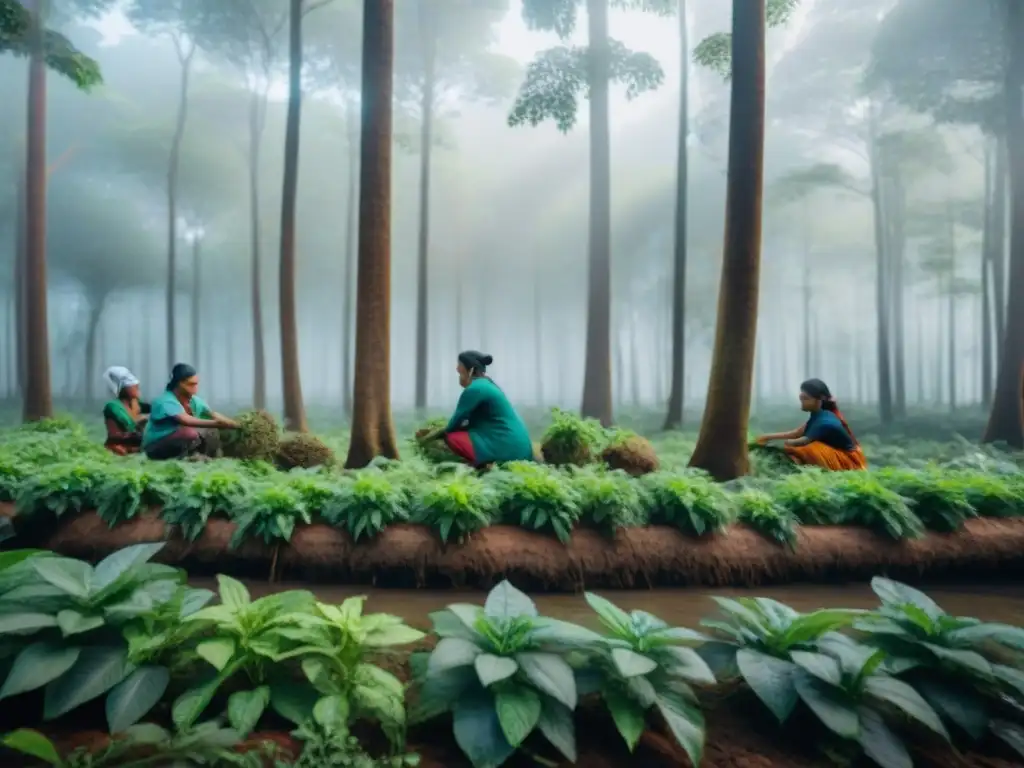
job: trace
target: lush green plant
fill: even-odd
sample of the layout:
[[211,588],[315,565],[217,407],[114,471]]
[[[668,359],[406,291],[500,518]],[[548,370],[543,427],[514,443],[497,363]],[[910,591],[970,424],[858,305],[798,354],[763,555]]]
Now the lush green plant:
[[539,617],[535,603],[505,580],[490,592],[483,607],[459,603],[431,615],[433,630],[440,639],[421,670],[416,719],[422,721],[447,712],[452,712],[455,739],[476,768],[496,768],[506,762],[536,728],[569,761],[577,759],[572,714],[578,700],[574,672],[562,653],[540,650],[540,641],[533,634],[546,625],[545,642],[553,641],[551,626]]
[[491,524],[496,518],[501,500],[500,495],[494,485],[485,482],[470,471],[459,471],[425,483],[414,503],[414,520],[437,530],[442,540],[446,542],[451,538],[461,542],[470,534]]
[[674,738],[687,753],[695,766],[700,764],[704,749],[705,723],[691,684],[709,685],[715,683],[715,677],[706,662],[689,646],[702,644],[707,638],[689,629],[670,627],[667,623],[644,611],[624,612],[606,599],[587,592],[586,599],[608,634],[596,643],[595,661],[585,671],[597,680],[596,685],[620,733],[632,753],[646,727],[646,712],[653,707],[658,711]]
[[840,523],[844,515],[840,497],[833,493],[828,474],[816,469],[805,469],[799,472],[790,474],[772,484],[771,494],[780,507],[790,513],[801,525],[830,525]]
[[34,730],[21,729],[5,735],[0,742],[4,747],[57,768],[141,768],[156,765],[178,765],[250,768],[262,768],[265,756],[273,754],[272,745],[267,745],[263,751],[252,751],[242,754],[234,749],[242,740],[236,732],[222,728],[217,722],[201,723],[185,733],[172,733],[152,724],[135,725],[113,738],[108,745],[96,752],[82,746],[64,757],[60,754],[56,745],[44,735]]
[[178,527],[187,540],[194,541],[202,534],[210,517],[218,513],[229,514],[247,495],[251,482],[229,462],[224,465],[206,465],[189,473],[184,482],[167,502],[163,510],[163,518],[168,524]]
[[112,732],[119,732],[137,722],[155,706],[167,688],[170,673],[166,667],[133,659],[123,628],[169,604],[177,605],[176,622],[188,617],[188,612],[202,606],[203,594],[183,586],[184,574],[180,570],[148,562],[163,547],[162,543],[133,545],[110,555],[94,567],[82,561],[60,557],[28,557],[3,572],[5,589],[0,595],[0,634],[17,636],[16,656],[0,691],[1,699],[44,688],[44,720],[53,720],[94,699],[105,695],[107,720]]
[[236,417],[239,428],[225,431],[223,438],[223,449],[226,456],[239,459],[273,461],[280,442],[280,430],[274,417],[265,411],[248,411]]
[[576,414],[553,407],[551,424],[544,433],[541,441],[542,451],[545,462],[556,466],[571,465],[582,466],[588,464],[600,450],[606,438],[600,423],[592,419],[585,419]]
[[405,489],[390,474],[377,469],[367,469],[355,477],[347,478],[339,484],[337,491],[321,511],[323,518],[332,525],[346,530],[356,542],[364,536],[372,537],[378,534],[387,526],[408,520],[408,497]]
[[186,475],[181,464],[169,462],[160,465],[127,463],[112,465],[104,474],[92,493],[97,513],[108,525],[113,526],[133,519],[150,506],[163,506],[176,494]]
[[257,485],[241,500],[233,515],[233,519],[237,526],[230,543],[231,548],[237,548],[250,537],[256,537],[268,544],[290,541],[297,523],[312,523],[311,511],[307,508],[301,493],[289,486],[269,482]]
[[834,478],[830,479],[830,491],[835,496],[837,505],[841,512],[840,522],[864,526],[885,534],[895,539],[916,538],[924,534],[924,525],[914,513],[907,500],[897,492],[885,486],[875,473],[863,472],[834,473]]
[[879,473],[879,478],[888,489],[908,500],[913,511],[927,528],[942,532],[952,532],[962,528],[964,521],[978,515],[968,497],[966,486],[957,475],[935,468],[923,471],[887,469]]
[[789,547],[794,547],[797,539],[796,520],[769,492],[757,489],[743,489],[734,496],[739,521],[755,529],[767,538]]
[[84,458],[79,460],[41,467],[37,473],[25,479],[20,485],[16,499],[17,513],[26,515],[40,512],[49,512],[59,517],[69,512],[76,512],[95,507],[95,492],[111,468],[108,463]]
[[882,603],[876,611],[859,618],[853,626],[864,643],[885,652],[885,669],[908,680],[944,720],[974,740],[982,738],[990,729],[1024,757],[1024,742],[1012,736],[1024,733],[1019,724],[1006,721],[1016,708],[1004,706],[1007,700],[1024,701],[1024,675],[1017,664],[1011,665],[1008,661],[1020,661],[1016,653],[1024,649],[1024,629],[997,623],[985,623],[973,618],[951,616],[923,593],[906,585],[880,577],[872,579],[872,588]]
[[556,470],[531,462],[512,462],[502,470],[490,472],[490,480],[500,488],[503,497],[501,517],[509,523],[531,530],[554,533],[562,543],[568,542],[573,528],[579,519],[581,514],[579,493],[565,481],[563,475]]
[[580,522],[613,536],[617,529],[642,525],[647,523],[645,499],[642,488],[623,470],[607,471],[602,468],[587,467],[582,469],[571,468],[569,477],[571,486],[580,496]]
[[303,750],[295,761],[278,760],[275,764],[276,768],[412,768],[420,764],[420,757],[414,753],[384,757],[373,757],[366,753],[356,737],[350,734],[345,726],[332,719],[331,713],[320,709],[318,713],[324,722],[316,721],[299,727],[292,735],[303,742]]
[[413,452],[426,462],[433,464],[444,464],[458,461],[458,457],[453,453],[443,439],[437,439],[422,443],[418,438],[444,428],[449,420],[442,418],[434,418],[425,422],[417,429],[413,438],[408,441],[409,445]]
[[707,476],[695,472],[684,475],[675,475],[659,472],[645,477],[644,482],[651,501],[650,518],[652,523],[672,526],[687,534],[700,536],[720,530],[731,520],[728,494]]
[[802,614],[779,602],[765,598],[750,598],[734,599],[715,597],[715,601],[723,615],[719,618],[701,621],[701,626],[714,632],[714,639],[702,646],[701,651],[720,679],[739,675],[766,707],[783,723],[788,719],[797,703],[796,666],[790,657],[794,651],[816,651],[818,640],[828,632],[850,625],[859,612],[842,610],[824,610]]

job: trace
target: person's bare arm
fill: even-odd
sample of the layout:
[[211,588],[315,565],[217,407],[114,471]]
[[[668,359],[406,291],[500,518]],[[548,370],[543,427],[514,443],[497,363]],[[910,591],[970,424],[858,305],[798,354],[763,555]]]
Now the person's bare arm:
[[803,437],[806,425],[801,425],[795,429],[788,432],[778,433],[772,433],[763,435],[757,439],[757,443],[764,446],[770,442],[780,440],[790,441],[799,439]]
[[798,447],[806,445],[814,441],[807,437],[798,437],[800,438],[786,440],[784,444],[787,447]]
[[220,423],[212,419],[203,419],[197,418],[186,413],[181,413],[174,417],[182,426],[196,428],[217,428],[221,426]]
[[211,412],[212,419],[217,427],[232,429],[237,429],[240,425],[233,420],[217,412]]

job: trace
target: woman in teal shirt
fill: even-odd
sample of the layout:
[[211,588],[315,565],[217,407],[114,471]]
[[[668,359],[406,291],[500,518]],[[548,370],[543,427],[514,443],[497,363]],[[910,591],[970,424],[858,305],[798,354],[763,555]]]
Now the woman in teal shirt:
[[180,459],[195,456],[213,457],[219,454],[220,445],[219,430],[239,427],[235,421],[213,411],[197,394],[199,383],[197,371],[190,365],[179,363],[174,366],[170,380],[163,393],[152,401],[150,417],[143,434],[142,448],[148,458],[155,460]]
[[499,462],[533,460],[533,447],[526,427],[503,392],[486,374],[486,369],[493,361],[492,356],[473,351],[465,351],[458,355],[457,371],[460,384],[463,388],[454,413],[447,425],[420,438],[424,442],[443,437],[449,448],[459,457],[476,468]]

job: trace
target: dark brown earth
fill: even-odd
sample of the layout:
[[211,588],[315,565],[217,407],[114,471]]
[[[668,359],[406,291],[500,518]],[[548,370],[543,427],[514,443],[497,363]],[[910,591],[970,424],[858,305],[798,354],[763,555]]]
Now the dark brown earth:
[[880,573],[911,582],[927,579],[1017,578],[1024,573],[1024,519],[980,519],[968,521],[958,533],[930,533],[917,540],[895,541],[862,528],[839,526],[802,527],[794,550],[786,549],[743,526],[733,526],[721,533],[697,539],[671,528],[658,526],[620,530],[612,539],[590,530],[577,530],[567,545],[544,535],[509,526],[493,526],[476,533],[464,543],[444,545],[430,529],[415,525],[393,525],[372,539],[356,543],[344,532],[321,523],[299,527],[288,545],[268,546],[252,539],[233,551],[228,545],[236,526],[228,520],[211,519],[203,535],[193,543],[179,538],[153,510],[111,530],[95,513],[85,512],[42,530],[24,530],[22,546],[43,546],[70,556],[94,560],[125,546],[146,541],[169,541],[160,558],[197,574],[220,572],[257,578],[286,578],[313,583],[371,584],[394,587],[487,588],[505,578],[530,591],[578,592],[584,588],[636,589],[670,586],[756,586],[770,584],[865,581]]

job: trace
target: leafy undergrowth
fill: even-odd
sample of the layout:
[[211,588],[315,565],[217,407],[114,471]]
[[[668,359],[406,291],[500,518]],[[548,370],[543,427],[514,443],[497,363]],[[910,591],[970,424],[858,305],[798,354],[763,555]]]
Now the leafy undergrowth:
[[[412,522],[432,527],[443,541],[458,541],[491,524],[515,525],[565,540],[580,526],[612,536],[620,529],[655,524],[671,526],[690,536],[710,535],[740,521],[782,546],[797,546],[797,526],[844,524],[865,527],[895,539],[915,538],[928,531],[951,532],[976,517],[1011,517],[1024,514],[1024,474],[1015,455],[962,442],[919,447],[918,458],[864,472],[830,473],[778,463],[778,451],[754,451],[754,474],[742,482],[719,486],[697,470],[679,469],[670,449],[663,469],[634,477],[635,469],[613,469],[600,461],[585,463],[583,455],[598,456],[610,446],[639,443],[631,433],[607,431],[560,411],[549,433],[549,454],[556,444],[562,452],[561,466],[521,461],[480,474],[428,451],[406,462],[379,460],[363,471],[347,471],[330,461],[312,468],[282,471],[280,460],[222,459],[203,463],[151,462],[142,457],[114,457],[72,420],[57,420],[7,431],[0,446],[0,500],[15,502],[19,515],[65,515],[93,508],[111,526],[131,520],[152,506],[163,506],[163,517],[193,541],[213,518],[231,519],[239,524],[233,545],[253,537],[271,544],[288,542],[297,526],[318,521],[343,529],[359,541],[375,536],[392,524]],[[657,446],[660,455],[666,443],[682,438],[666,438]],[[328,448],[317,443],[317,456]]]
[[[449,727],[458,749],[474,768],[500,768],[518,754],[542,766],[578,762],[594,733],[578,726],[583,705],[606,708],[625,749],[633,752],[647,729],[658,729],[700,768],[708,734],[702,702],[739,691],[778,723],[780,743],[793,738],[784,729],[799,721],[802,742],[838,764],[859,764],[863,758],[881,768],[912,768],[913,746],[923,740],[954,764],[966,752],[1024,755],[1024,629],[948,614],[924,593],[898,582],[876,577],[871,585],[879,603],[873,610],[824,609],[805,614],[767,598],[715,598],[720,612],[695,629],[673,626],[643,610],[626,611],[596,593],[583,595],[592,616],[588,626],[542,616],[532,599],[504,580],[480,604],[458,603],[431,614],[431,638],[394,615],[367,612],[365,596],[326,604],[306,590],[285,590],[254,599],[240,581],[220,575],[217,593],[189,586],[184,571],[152,562],[163,544],[138,544],[114,553],[96,565],[46,552],[19,550],[0,553],[0,629],[5,635],[0,695],[7,708],[0,753],[6,765],[16,753],[59,768],[140,768],[151,765],[410,768],[421,762],[407,744],[408,727],[417,724],[443,744]],[[109,735],[64,753],[49,736],[68,732],[77,717],[102,711]],[[262,737],[285,725],[293,729],[294,753]],[[447,479],[448,495],[474,497],[469,477]],[[354,734],[369,733],[388,746],[372,755]],[[748,509],[760,509],[761,497],[747,494]]]

